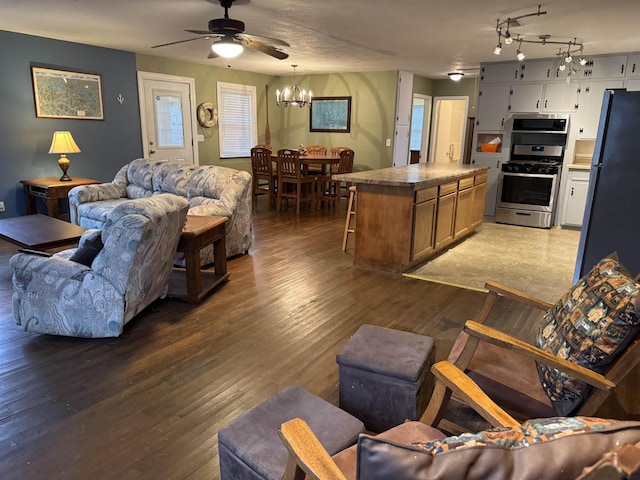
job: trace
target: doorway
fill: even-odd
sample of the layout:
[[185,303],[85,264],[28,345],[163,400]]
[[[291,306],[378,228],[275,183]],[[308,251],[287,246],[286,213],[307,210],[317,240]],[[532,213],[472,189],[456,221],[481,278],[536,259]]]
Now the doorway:
[[464,143],[466,128],[466,121],[468,108],[469,98],[465,97],[435,97],[434,102],[434,117],[431,136],[432,141],[430,154],[429,158],[430,162],[443,163],[461,163],[464,150]]
[[426,162],[428,157],[427,155],[429,146],[429,135],[431,122],[432,97],[420,94],[414,94],[413,98],[410,137],[410,163]]
[[195,79],[147,72],[138,72],[138,82],[143,150],[144,158],[182,163],[198,164],[198,149],[195,107]]

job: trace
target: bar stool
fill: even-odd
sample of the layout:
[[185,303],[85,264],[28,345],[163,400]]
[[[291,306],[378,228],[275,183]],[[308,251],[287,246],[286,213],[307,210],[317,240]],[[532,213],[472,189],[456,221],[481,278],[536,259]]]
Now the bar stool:
[[355,218],[356,210],[355,198],[356,192],[356,185],[349,186],[349,198],[348,203],[347,214],[345,222],[345,227],[343,237],[342,250],[346,252],[347,247],[348,235],[351,233],[355,233],[355,224],[353,227],[351,226],[352,218]]

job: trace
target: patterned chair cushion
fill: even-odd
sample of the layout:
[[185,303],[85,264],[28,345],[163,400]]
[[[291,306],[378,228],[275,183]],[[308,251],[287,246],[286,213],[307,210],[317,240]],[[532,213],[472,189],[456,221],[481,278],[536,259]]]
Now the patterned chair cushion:
[[73,261],[90,267],[94,259],[97,255],[104,247],[101,236],[101,231],[97,229],[93,229],[85,232],[82,236],[78,246],[69,258],[70,261]]
[[[638,296],[640,286],[620,263],[615,254],[600,261],[563,296],[545,315],[540,324],[536,343],[539,348],[599,373],[604,373],[617,356],[637,336],[640,329],[639,321]],[[538,363],[538,372],[543,387],[552,402],[557,415],[569,415],[578,407],[592,388],[583,382],[574,379],[554,368]]]

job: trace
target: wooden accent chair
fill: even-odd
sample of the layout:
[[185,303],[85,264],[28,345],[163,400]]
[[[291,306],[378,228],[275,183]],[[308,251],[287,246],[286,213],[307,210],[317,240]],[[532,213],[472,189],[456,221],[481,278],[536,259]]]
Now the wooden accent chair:
[[350,173],[353,171],[354,155],[354,151],[350,149],[342,149],[338,155],[339,161],[332,165],[327,173],[318,176],[319,201],[328,200],[340,209],[340,201],[342,197],[349,198],[349,188],[351,184],[344,182],[345,188],[343,188],[343,182],[332,178],[332,174],[339,174]]
[[296,204],[296,214],[300,216],[301,204],[304,202],[312,203],[316,198],[316,177],[311,175],[307,175],[300,160],[298,150],[282,149],[278,151],[277,167],[278,179],[277,204],[277,211],[280,212],[282,200],[291,198],[295,200]]
[[[633,279],[615,258],[610,257],[600,261],[554,305],[498,283],[488,282],[485,286],[489,291],[484,305],[472,320],[466,322],[445,363],[455,364],[458,370],[478,384],[490,398],[517,419],[549,417],[559,415],[595,415],[617,418],[624,414],[618,405],[608,409],[603,401],[640,362],[640,328],[638,315],[640,304],[640,274]],[[501,332],[484,324],[499,297],[506,297],[547,312],[540,322],[535,346]],[[444,418],[452,392],[449,382],[455,380],[446,376],[436,388],[421,421],[454,433],[462,432],[464,428]],[[483,418],[498,427],[502,422],[480,412]],[[462,399],[481,411],[483,407],[473,398]]]
[[251,149],[252,177],[252,192],[254,208],[257,208],[257,197],[261,195],[268,195],[270,209],[273,209],[275,205],[276,193],[277,172],[274,173],[271,156],[271,149],[258,146]]

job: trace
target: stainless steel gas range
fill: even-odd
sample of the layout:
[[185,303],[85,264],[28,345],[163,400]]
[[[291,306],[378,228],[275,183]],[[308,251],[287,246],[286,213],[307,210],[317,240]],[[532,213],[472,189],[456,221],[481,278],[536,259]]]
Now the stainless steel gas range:
[[514,117],[510,141],[510,154],[509,161],[502,165],[499,181],[499,194],[496,212],[496,222],[542,228],[550,228],[553,222],[557,200],[560,176],[568,129],[568,116],[544,116]]

